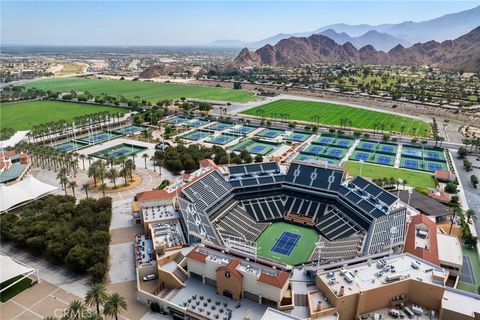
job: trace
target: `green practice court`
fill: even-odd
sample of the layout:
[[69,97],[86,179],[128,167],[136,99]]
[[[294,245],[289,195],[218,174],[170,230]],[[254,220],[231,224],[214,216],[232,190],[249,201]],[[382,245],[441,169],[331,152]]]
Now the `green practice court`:
[[311,135],[306,133],[292,132],[292,133],[288,135],[285,139],[286,141],[297,142],[303,142],[307,140]]
[[270,129],[267,128],[256,134],[256,136],[273,139],[284,133],[284,130]]
[[376,153],[365,151],[359,150],[355,150],[352,154],[349,159],[351,160],[358,161],[362,161],[372,163],[389,166],[393,166],[395,162],[395,156],[391,155]]
[[188,127],[192,127],[197,128],[205,125],[209,123],[209,121],[196,119],[193,119],[189,121],[184,124]]
[[118,158],[122,156],[130,156],[138,153],[148,149],[149,148],[136,145],[123,143],[95,152],[89,155],[98,158],[105,159],[109,156],[112,160]]
[[189,121],[189,119],[188,118],[178,117],[174,117],[167,120],[166,119],[166,123],[172,124],[174,125],[178,125],[183,124]]
[[284,222],[275,222],[266,229],[263,232],[256,240],[257,248],[257,255],[263,257],[287,264],[294,265],[300,264],[308,261],[315,247],[315,243],[319,240],[319,235],[314,228],[304,227]]
[[315,156],[319,157],[319,156],[327,158],[340,159],[344,157],[346,153],[346,149],[333,147],[323,146],[319,145],[311,144],[304,150],[301,152],[304,154]]
[[244,135],[246,135],[252,132],[258,128],[259,127],[249,126],[244,125],[244,126],[235,127],[230,129],[230,132],[236,133]]
[[223,123],[217,122],[219,123],[215,123],[207,127],[208,129],[216,131],[223,131],[231,128],[234,126],[231,124]]
[[237,135],[223,133],[217,136],[213,137],[212,137],[206,140],[206,142],[219,145],[224,145],[242,137]]
[[100,143],[114,139],[119,137],[123,134],[112,132],[103,131],[103,132],[85,136],[80,139],[78,139],[79,141],[84,142],[88,144],[95,144]]
[[59,151],[64,152],[68,152],[73,150],[77,150],[85,147],[88,146],[88,143],[80,141],[72,140],[56,145],[55,146],[54,148]]
[[200,130],[196,130],[180,136],[180,138],[193,141],[196,141],[210,137],[213,133],[213,132],[206,131]]
[[425,171],[433,173],[438,170],[448,170],[448,166],[447,166],[446,162],[435,161],[429,160],[424,160],[421,158],[416,158],[406,157],[402,156],[400,160],[400,167],[403,168],[408,168],[406,169]]
[[115,133],[124,134],[126,135],[141,131],[143,131],[147,130],[147,128],[142,126],[134,125],[130,125],[132,126],[124,127],[120,128],[113,131]]
[[353,139],[349,139],[340,137],[337,137],[325,134],[323,134],[320,136],[311,143],[321,145],[327,146],[343,148],[347,148],[347,149],[351,147],[354,141]]
[[333,165],[338,165],[340,161],[337,159],[328,158],[320,156],[316,156],[307,154],[301,152],[296,155],[295,160],[305,161],[306,162],[314,162],[323,161]]
[[253,139],[246,139],[235,146],[232,150],[235,151],[239,152],[243,150],[247,150],[249,153],[254,154],[258,154],[264,156],[266,156],[278,149],[278,145],[274,143],[270,143],[257,141]]

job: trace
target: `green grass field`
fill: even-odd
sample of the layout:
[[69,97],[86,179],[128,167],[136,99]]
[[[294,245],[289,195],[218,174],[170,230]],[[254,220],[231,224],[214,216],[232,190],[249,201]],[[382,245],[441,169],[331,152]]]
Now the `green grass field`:
[[115,112],[119,112],[126,113],[128,109],[103,106],[56,101],[31,101],[29,102],[22,102],[2,105],[0,108],[0,126],[3,128],[13,128],[17,130],[28,130],[36,125],[52,121],[64,120],[70,122],[77,116],[104,111]]
[[415,134],[423,136],[426,130],[430,134],[430,125],[422,120],[369,110],[331,103],[294,100],[277,100],[272,102],[249,109],[242,112],[243,114],[273,118],[275,113],[280,114],[288,114],[290,120],[295,120],[311,122],[316,122],[312,117],[319,116],[320,123],[326,125],[333,125],[340,126],[342,118],[352,121],[352,127],[370,129],[374,129],[375,124],[381,123],[384,124],[384,131],[390,131],[401,132],[403,127],[403,133]]
[[[392,177],[396,179],[400,178],[407,181],[407,185],[417,188],[435,188],[435,182],[432,174],[431,174],[404,169],[390,167],[379,165],[363,163],[362,176],[374,179],[384,178],[388,178]],[[352,177],[360,174],[360,162],[352,161],[347,161],[344,166],[349,169],[349,173]]]
[[[315,247],[315,244],[318,240],[319,234],[313,228],[303,227],[288,223],[282,222],[276,222],[263,231],[263,232],[256,241],[257,243],[257,255],[291,265],[296,265],[308,261]],[[300,234],[301,236],[292,252],[288,256],[277,253],[271,251],[277,240],[284,231]]]
[[178,99],[182,97],[237,102],[246,102],[256,99],[252,92],[244,90],[232,90],[234,89],[170,83],[158,83],[138,81],[93,79],[85,78],[53,78],[35,81],[25,84],[25,88],[36,88],[45,90],[60,91],[68,91],[73,90],[79,92],[83,92],[87,91],[94,95],[99,95],[103,93],[114,96],[121,95],[131,100],[137,96],[153,103],[165,99]]
[[[16,284],[2,292],[1,297],[1,302],[4,303],[10,299],[16,296],[16,295],[29,288],[32,282],[33,281],[29,278],[24,278]],[[1,284],[0,288],[4,288],[21,278],[21,276],[17,276]]]

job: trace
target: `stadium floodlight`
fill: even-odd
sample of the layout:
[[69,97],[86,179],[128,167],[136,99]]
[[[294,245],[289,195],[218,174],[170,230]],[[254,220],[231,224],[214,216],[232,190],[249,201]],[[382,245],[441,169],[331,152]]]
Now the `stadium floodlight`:
[[317,271],[318,271],[320,267],[321,253],[322,250],[325,246],[325,242],[323,241],[319,241],[315,243],[318,254],[317,267]]

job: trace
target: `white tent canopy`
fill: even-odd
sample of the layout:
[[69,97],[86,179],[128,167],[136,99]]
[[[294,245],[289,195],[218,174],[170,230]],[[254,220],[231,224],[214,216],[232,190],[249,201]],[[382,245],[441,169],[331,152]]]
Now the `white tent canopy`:
[[0,184],[0,214],[16,207],[26,202],[34,200],[46,195],[58,189],[57,187],[44,183],[29,175],[23,180],[12,185],[6,185]]
[[13,136],[6,140],[0,141],[0,148],[4,148],[13,147],[25,138],[25,136],[30,132],[28,131],[17,131]]
[[36,271],[34,269],[16,261],[0,252],[0,283],[7,281],[15,277],[22,275],[26,276]]

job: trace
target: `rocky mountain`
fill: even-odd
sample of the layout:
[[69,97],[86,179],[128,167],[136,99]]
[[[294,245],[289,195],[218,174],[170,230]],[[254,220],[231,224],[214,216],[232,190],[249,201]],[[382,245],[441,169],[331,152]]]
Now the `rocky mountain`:
[[157,65],[152,65],[146,68],[140,73],[139,77],[143,79],[150,79],[159,77],[173,74],[174,73],[183,73],[185,72],[190,73],[191,71],[183,68],[179,66],[172,66],[164,64],[155,64]]
[[[251,49],[257,49],[267,44],[275,45],[281,40],[292,37],[308,37],[313,34],[321,34],[326,35],[333,39],[339,44],[343,44],[349,41],[357,47],[361,47],[371,43],[377,50],[387,51],[399,44],[406,46],[419,42],[426,42],[432,40],[439,41],[452,40],[466,33],[480,25],[480,6],[459,12],[442,16],[434,19],[418,22],[407,21],[397,24],[391,24],[371,25],[367,24],[353,25],[349,25],[344,23],[325,26],[312,31],[286,34],[282,33],[254,42],[244,42],[231,40],[223,44],[227,47],[247,47]],[[326,34],[331,30],[343,36],[345,34],[353,39],[341,40],[330,34]],[[371,31],[377,31],[373,35]],[[219,45],[213,43],[214,47]]]
[[271,65],[278,65],[291,66],[306,63],[326,62],[372,64],[434,65],[442,68],[467,71],[480,72],[480,26],[468,33],[454,40],[449,40],[442,42],[430,41],[423,43],[418,43],[408,48],[398,45],[386,53],[375,49],[371,44],[357,49],[350,41],[340,45],[327,36],[315,34],[309,37],[293,37],[282,40],[275,45],[267,45],[253,52],[245,48],[240,53],[233,61],[232,66]]

